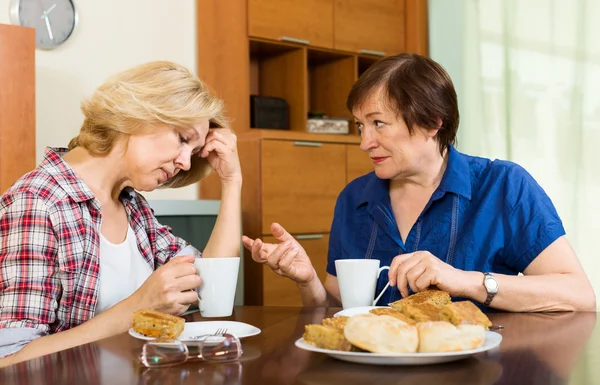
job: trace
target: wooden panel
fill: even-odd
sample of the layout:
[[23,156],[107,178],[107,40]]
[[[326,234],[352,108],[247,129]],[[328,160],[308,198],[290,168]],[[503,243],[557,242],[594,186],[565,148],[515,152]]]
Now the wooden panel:
[[[198,76],[213,89],[217,95],[224,100],[228,116],[232,122],[232,127],[236,133],[249,129],[249,67],[248,63],[249,51],[247,35],[247,14],[245,2],[237,0],[197,0],[197,48]],[[220,199],[221,193],[221,184],[216,174],[200,182],[200,199]]]
[[[263,264],[263,287],[264,293],[263,306],[302,306],[301,298],[296,283],[288,278],[279,275],[275,273],[267,266]],[[320,239],[309,239],[299,240],[299,242],[305,250],[310,259],[321,282],[324,282],[327,274],[326,272],[327,256],[329,240],[329,234],[319,234]],[[273,237],[265,236],[262,241],[276,244],[279,242]]]
[[276,141],[264,140],[261,147],[262,157],[261,167],[262,183],[262,234],[270,234],[270,228],[272,221],[282,224],[291,234],[320,233],[329,232],[332,220],[335,203],[338,195],[345,185],[346,155],[345,145],[339,144],[324,144],[320,147],[310,147],[304,146],[297,142]]
[[313,63],[309,66],[310,90],[310,110],[323,112],[330,117],[344,117],[352,120],[352,116],[346,107],[346,98],[352,86],[357,79],[357,57],[351,56],[330,61]]
[[252,130],[243,134],[241,137],[269,139],[292,141],[312,141],[326,143],[350,143],[359,144],[361,140],[360,136],[356,135],[348,135],[328,134],[312,133],[297,131],[280,130],[270,129],[252,129]]
[[[241,136],[238,140],[238,150],[242,167],[243,178],[242,193],[242,228],[243,234],[253,239],[257,238],[261,236],[261,201],[260,177],[260,149],[261,141],[255,138]],[[263,296],[262,285],[257,285],[256,282],[262,282],[262,266],[252,260],[251,254],[248,250],[244,249],[244,304],[249,305],[262,305],[262,298]]]
[[260,63],[259,77],[259,86],[260,94],[264,96],[271,96],[280,97],[286,100],[289,106],[289,122],[291,130],[305,131],[306,127],[307,113],[308,107],[306,49],[301,48],[271,57],[264,58]]
[[304,40],[315,46],[333,48],[333,5],[331,0],[248,0],[248,35],[255,37],[260,37],[269,39],[280,40],[285,37]]
[[404,51],[405,32],[404,27],[405,20],[404,11],[404,0],[334,0],[334,47],[338,49],[359,52],[366,50],[376,51],[391,55]]
[[374,167],[372,162],[368,154],[360,149],[358,145],[346,145],[347,165],[347,174],[346,179],[347,183],[361,176],[369,173],[373,171]]
[[0,192],[4,192],[8,188],[21,176],[35,168],[36,163],[35,132],[35,36],[35,30],[24,27],[0,24],[0,172]]
[[406,51],[423,55],[428,55],[428,24],[427,9],[428,7],[427,0],[405,0],[406,36]]

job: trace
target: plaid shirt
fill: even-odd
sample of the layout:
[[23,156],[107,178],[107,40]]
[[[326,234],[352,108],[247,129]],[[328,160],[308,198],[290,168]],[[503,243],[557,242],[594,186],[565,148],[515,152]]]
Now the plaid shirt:
[[[0,199],[0,328],[35,328],[44,334],[59,332],[79,325],[94,317],[98,295],[99,260],[101,217],[100,204],[93,194],[61,157],[67,149],[48,149],[43,160],[38,168],[19,179]],[[127,212],[129,223],[136,235],[139,250],[148,264],[154,269],[165,263],[187,245],[185,241],[173,235],[169,227],[160,225],[144,198],[131,189],[123,191],[120,198]]]

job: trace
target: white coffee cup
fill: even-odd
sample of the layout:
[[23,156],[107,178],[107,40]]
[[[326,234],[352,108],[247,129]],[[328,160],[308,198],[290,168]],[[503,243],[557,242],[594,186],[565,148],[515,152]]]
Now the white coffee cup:
[[389,286],[389,281],[377,298],[373,299],[375,295],[377,281],[380,275],[383,270],[389,270],[389,266],[379,267],[381,261],[374,259],[344,259],[342,260],[336,260],[335,264],[342,303],[344,309],[355,307],[368,306],[374,306],[385,292]]
[[196,290],[198,294],[199,300],[198,304],[200,312],[203,317],[227,317],[232,315],[239,268],[240,258],[236,257],[227,258],[214,257],[212,258],[195,258],[194,264],[202,280],[201,284]]

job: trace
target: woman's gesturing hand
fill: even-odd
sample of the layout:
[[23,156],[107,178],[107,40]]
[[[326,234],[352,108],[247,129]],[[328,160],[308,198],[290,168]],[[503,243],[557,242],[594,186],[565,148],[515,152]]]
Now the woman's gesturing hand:
[[252,259],[257,262],[268,265],[275,273],[289,278],[295,282],[300,284],[307,283],[314,279],[316,275],[310,260],[305,251],[295,238],[290,235],[280,224],[273,223],[271,227],[272,234],[282,243],[276,244],[264,243],[259,239],[252,239],[243,235],[242,240],[245,247],[252,252]]

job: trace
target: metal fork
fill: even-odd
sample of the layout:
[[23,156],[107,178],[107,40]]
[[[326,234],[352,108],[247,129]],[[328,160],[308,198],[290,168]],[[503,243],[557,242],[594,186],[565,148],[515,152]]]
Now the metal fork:
[[227,328],[220,328],[212,334],[206,334],[197,336],[193,336],[188,339],[195,340],[196,340],[207,337],[208,336],[222,336],[227,333]]

